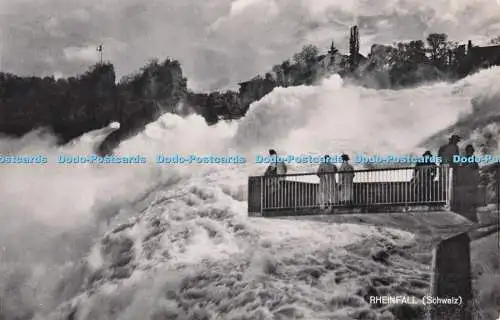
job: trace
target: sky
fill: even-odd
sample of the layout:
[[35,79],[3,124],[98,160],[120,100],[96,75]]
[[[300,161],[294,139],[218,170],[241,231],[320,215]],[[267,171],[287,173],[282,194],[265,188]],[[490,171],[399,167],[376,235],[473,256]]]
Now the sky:
[[103,43],[103,60],[111,61],[115,66],[118,77],[136,72],[151,59],[173,58],[181,62],[189,87],[197,91],[231,88],[238,83],[270,70],[272,66],[292,56],[305,44],[316,44],[325,52],[333,39],[341,51],[347,51],[349,26],[359,24],[362,51],[367,52],[373,43],[389,44],[399,40],[422,39],[431,32],[446,32],[453,40],[464,41],[470,39],[481,41],[500,35],[500,0],[322,0],[128,0],[0,0],[0,69],[5,72],[12,72],[22,75],[38,75],[72,76],[83,72],[99,60],[96,45]]

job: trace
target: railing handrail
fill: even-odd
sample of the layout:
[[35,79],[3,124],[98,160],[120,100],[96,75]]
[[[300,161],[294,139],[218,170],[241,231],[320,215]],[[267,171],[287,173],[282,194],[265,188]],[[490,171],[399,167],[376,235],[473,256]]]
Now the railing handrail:
[[[414,170],[419,167],[411,166],[413,167],[400,167],[384,168],[362,169],[356,169],[352,171],[348,171],[351,172],[357,173],[368,172],[374,172],[393,171]],[[308,172],[304,173],[295,173],[279,174],[275,174],[269,177],[287,177],[300,176],[317,175],[317,172]],[[250,178],[267,177],[264,175],[256,175],[254,176],[250,176]],[[334,173],[342,173],[346,171],[342,171],[338,171]],[[333,172],[329,173],[322,173],[325,174],[333,174]],[[435,166],[439,167],[439,164]]]

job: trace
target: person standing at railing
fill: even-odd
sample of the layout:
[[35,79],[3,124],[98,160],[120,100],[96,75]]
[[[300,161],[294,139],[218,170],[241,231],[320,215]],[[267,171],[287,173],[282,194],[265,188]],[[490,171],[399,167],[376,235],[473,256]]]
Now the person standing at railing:
[[453,156],[460,155],[458,144],[462,139],[457,135],[455,134],[450,136],[448,144],[441,146],[438,151],[438,157],[442,160],[439,169],[439,184],[441,192],[447,189],[447,185],[449,180],[449,174],[450,168],[455,169],[458,164],[453,162]]
[[270,165],[269,165],[264,174],[266,183],[266,190],[265,194],[270,197],[266,202],[266,206],[277,207],[282,206],[286,193],[280,185],[285,179],[285,177],[281,175],[286,175],[287,171],[287,168],[285,163],[279,159],[277,152],[273,149],[269,149],[269,155],[271,159]]
[[350,157],[346,154],[341,155],[342,163],[339,169],[339,174],[340,196],[340,202],[345,204],[352,203],[353,199],[353,189],[354,185],[353,182],[355,174],[353,166],[349,163]]
[[332,161],[329,155],[324,155],[324,163],[321,163],[318,169],[317,174],[320,180],[319,185],[319,194],[318,192],[320,208],[323,210],[328,206],[332,205],[336,200],[337,189],[336,174],[338,170],[334,163]]
[[438,157],[440,157],[442,161],[442,164],[445,164],[453,166],[456,165],[453,160],[453,156],[458,155],[460,155],[458,144],[461,140],[461,139],[458,135],[454,134],[455,135],[450,136],[448,143],[440,147],[438,151]]
[[[277,153],[274,149],[270,149],[269,151],[269,155],[271,159],[271,162],[266,171],[264,175],[267,176],[286,175],[287,171],[287,168],[285,163],[279,159]],[[281,180],[285,180],[283,179],[278,179]],[[281,177],[279,178],[283,178],[285,177]]]
[[414,193],[416,197],[419,201],[430,201],[435,200],[433,195],[434,185],[434,180],[437,174],[437,165],[431,161],[433,156],[430,151],[425,151],[422,156],[424,161],[416,163],[413,177],[412,181],[414,188]]
[[462,212],[468,213],[468,218],[473,221],[477,221],[476,208],[478,204],[480,177],[478,162],[474,159],[475,148],[470,144],[465,147],[464,157],[466,157],[466,161],[459,163],[456,172],[456,180],[455,187],[457,192],[456,195],[455,202]]

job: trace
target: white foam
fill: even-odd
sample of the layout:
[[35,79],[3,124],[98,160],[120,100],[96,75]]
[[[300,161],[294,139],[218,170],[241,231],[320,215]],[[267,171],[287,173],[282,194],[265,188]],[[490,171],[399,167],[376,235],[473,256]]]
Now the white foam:
[[[21,272],[19,286],[24,286],[31,277],[38,277],[30,267],[36,263],[56,275],[76,264],[79,258],[88,256],[91,270],[105,268],[104,277],[111,277],[110,254],[103,250],[111,244],[92,244],[102,233],[101,224],[115,226],[133,216],[141,223],[110,236],[115,241],[132,240],[132,261],[126,266],[133,274],[132,279],[148,278],[150,270],[160,270],[167,274],[190,274],[215,269],[223,280],[231,274],[227,269],[242,267],[255,256],[269,257],[256,264],[266,270],[258,277],[268,277],[266,273],[280,265],[291,274],[296,266],[286,266],[290,258],[306,255],[313,259],[321,259],[313,253],[337,249],[338,259],[351,259],[343,247],[370,237],[388,238],[394,231],[382,235],[378,229],[351,225],[327,225],[317,222],[250,220],[246,217],[246,186],[248,174],[260,174],[265,168],[251,163],[244,166],[204,165],[157,166],[153,164],[82,166],[0,166],[0,195],[1,213],[0,242],[7,250],[2,255],[2,268],[0,280],[0,299],[10,284],[7,279],[16,272]],[[411,153],[421,140],[455,121],[463,114],[471,111],[470,99],[485,92],[491,92],[500,74],[499,69],[482,72],[455,84],[442,83],[398,91],[384,90],[379,91],[346,86],[335,76],[314,87],[278,88],[251,107],[247,117],[235,123],[223,123],[208,128],[200,116],[191,116],[185,119],[172,115],[165,115],[147,127],[145,131],[121,144],[115,152],[121,155],[141,154],[153,158],[156,153],[203,154],[224,154],[238,152],[250,157],[255,151],[260,153],[272,147],[283,153],[364,152],[368,153],[391,152]],[[19,154],[42,152],[53,158],[59,153],[91,153],[95,141],[102,139],[102,131],[96,131],[65,147],[58,147],[49,139],[32,134],[20,140],[0,140],[0,149]],[[52,276],[47,275],[45,281],[37,282],[37,292],[43,292],[44,305],[40,306],[38,296],[18,301],[19,310],[36,310],[41,316],[63,301],[81,293],[78,277],[64,278],[76,287],[59,296],[49,294],[53,288]],[[98,295],[82,304],[104,317],[109,315],[104,306],[120,295],[138,308],[142,303],[135,290],[147,290],[148,281],[129,280],[133,285],[126,294],[114,289],[99,291],[99,285],[95,284]],[[269,280],[279,293],[287,285],[280,280]],[[320,297],[310,288],[302,292],[302,297]],[[289,278],[294,288],[303,288],[299,280]],[[406,233],[403,238],[411,241],[412,237]],[[91,271],[79,272],[85,274],[90,277]],[[54,300],[47,303],[47,295]]]

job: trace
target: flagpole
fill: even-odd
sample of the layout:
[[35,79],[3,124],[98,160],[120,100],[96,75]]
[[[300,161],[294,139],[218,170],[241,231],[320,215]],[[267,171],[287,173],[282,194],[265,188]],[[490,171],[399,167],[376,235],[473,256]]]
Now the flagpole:
[[0,73],[2,70],[2,66],[3,50],[3,33],[0,29]]
[[101,43],[97,48],[98,53],[99,51],[100,61],[100,65],[104,64],[103,63],[103,52],[102,54],[103,49],[103,45]]

